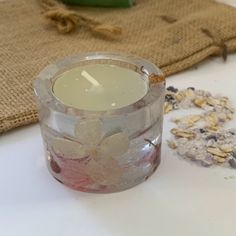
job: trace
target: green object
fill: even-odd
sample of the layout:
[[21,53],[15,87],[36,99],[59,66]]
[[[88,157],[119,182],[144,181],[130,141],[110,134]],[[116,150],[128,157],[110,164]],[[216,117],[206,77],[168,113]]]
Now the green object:
[[104,7],[131,7],[133,5],[134,1],[135,0],[62,0],[63,3],[73,5],[93,6]]

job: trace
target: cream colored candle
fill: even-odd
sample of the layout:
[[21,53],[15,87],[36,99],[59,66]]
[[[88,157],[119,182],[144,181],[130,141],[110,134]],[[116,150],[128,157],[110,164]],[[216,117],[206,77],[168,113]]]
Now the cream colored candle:
[[90,65],[80,66],[67,71],[61,74],[55,81],[53,88],[53,93],[63,104],[80,109],[95,111],[102,111],[120,108],[131,104],[144,97],[147,92],[148,86],[138,73],[129,69],[123,68],[118,66],[105,64],[92,64]]

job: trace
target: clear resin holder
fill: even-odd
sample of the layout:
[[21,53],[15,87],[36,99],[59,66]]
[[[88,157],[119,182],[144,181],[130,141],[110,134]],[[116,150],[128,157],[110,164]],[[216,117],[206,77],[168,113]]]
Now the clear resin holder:
[[[35,82],[34,86],[38,104],[39,113],[42,137],[44,142],[45,152],[48,169],[55,179],[67,186],[74,189],[86,192],[107,193],[121,191],[132,187],[148,179],[156,170],[160,162],[163,115],[163,110],[165,87],[165,83],[162,73],[156,66],[145,60],[131,56],[122,54],[103,52],[95,52],[93,53],[83,54],[61,60],[54,64],[48,66],[40,72]],[[147,83],[148,87],[147,94],[140,100],[130,105],[117,109],[105,111],[92,111],[82,110],[67,106],[58,100],[54,95],[52,90],[55,80],[60,74],[77,66],[82,66],[88,64],[110,64],[130,69],[140,74],[141,78]]]

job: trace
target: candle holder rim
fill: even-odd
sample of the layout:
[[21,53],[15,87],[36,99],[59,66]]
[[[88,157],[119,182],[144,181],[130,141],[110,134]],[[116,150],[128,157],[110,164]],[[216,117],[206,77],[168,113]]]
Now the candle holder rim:
[[[85,115],[114,116],[129,113],[139,110],[151,105],[155,102],[157,98],[153,97],[148,103],[142,105],[142,101],[158,86],[161,90],[160,95],[164,92],[165,86],[165,81],[159,82],[156,86],[152,87],[149,86],[146,95],[142,98],[135,102],[126,106],[120,108],[103,111],[98,111],[81,109],[66,105],[55,96],[52,90],[53,84],[49,83],[57,74],[61,69],[62,71],[61,67],[67,67],[82,61],[103,60],[112,60],[130,64],[136,66],[137,70],[139,70],[140,75],[145,76],[147,80],[149,76],[154,74],[160,76],[164,76],[164,75],[160,68],[151,62],[147,60],[137,56],[118,52],[97,51],[95,52],[90,52],[78,54],[66,57],[58,60],[54,63],[48,65],[42,69],[36,78],[34,82],[34,90],[35,94],[40,102],[49,108],[58,112],[64,112],[69,109],[71,114]],[[139,103],[141,107],[134,107],[134,105]]]

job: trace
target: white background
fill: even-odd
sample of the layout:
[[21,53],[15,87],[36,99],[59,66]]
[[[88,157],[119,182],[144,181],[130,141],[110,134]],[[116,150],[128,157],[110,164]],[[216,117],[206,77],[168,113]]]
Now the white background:
[[[0,236],[76,236],[154,236],[158,235],[165,236],[236,236],[236,170],[219,167],[207,168],[199,167],[179,159],[166,145],[166,139],[170,136],[169,130],[172,126],[169,119],[178,113],[173,113],[165,117],[163,145],[162,152],[162,162],[156,173],[146,182],[132,189],[120,193],[103,195],[82,193],[68,189],[53,179],[47,171],[44,160],[42,143],[38,124],[12,131],[0,137]],[[229,96],[236,106],[236,55],[231,55],[226,64],[219,58],[214,58],[203,63],[196,68],[168,78],[168,85],[173,85],[182,88],[192,86]],[[229,123],[229,127],[236,127],[235,120]]]

